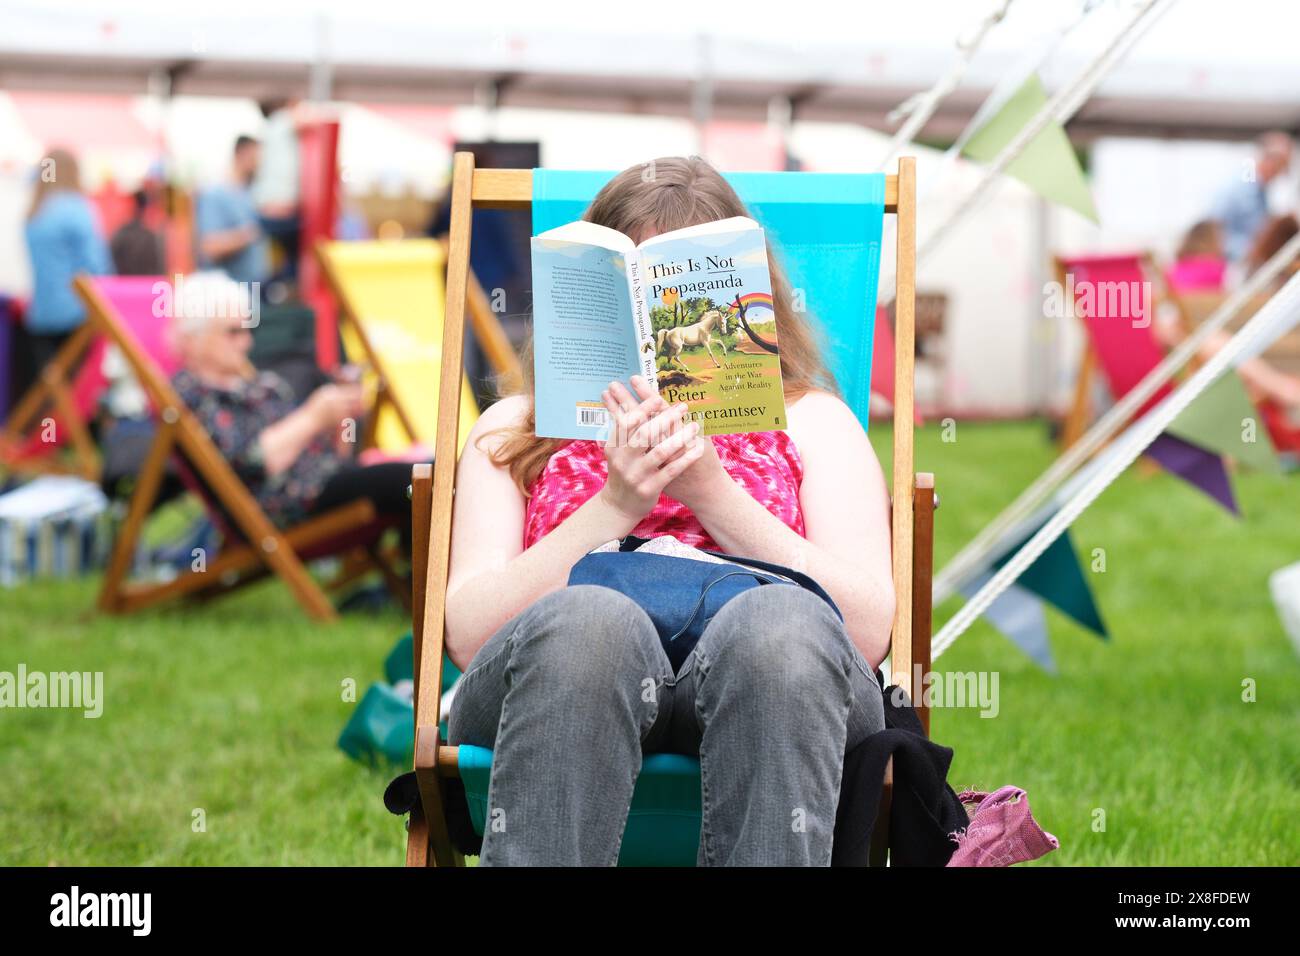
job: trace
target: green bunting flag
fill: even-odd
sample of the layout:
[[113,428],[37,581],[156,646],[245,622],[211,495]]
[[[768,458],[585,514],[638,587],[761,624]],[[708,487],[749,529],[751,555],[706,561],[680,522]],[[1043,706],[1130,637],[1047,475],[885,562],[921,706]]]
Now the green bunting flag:
[[[1048,200],[1075,210],[1095,223],[1099,221],[1088,185],[1075,153],[1061,124],[1054,121],[1048,124],[1006,168],[1006,173],[1018,179]],[[972,136],[961,152],[977,162],[991,163],[1009,142],[1020,132],[1049,100],[1035,72],[1002,106],[994,116]]]
[[[1040,597],[1086,628],[1105,639],[1108,635],[1083,570],[1076,556],[1071,536],[1068,530],[1050,545],[1022,574],[1016,582],[1019,587]],[[1040,523],[991,565],[995,571],[1008,562],[1039,529]]]
[[1216,381],[1183,411],[1167,429],[1169,433],[1207,449],[1232,458],[1256,470],[1280,474],[1281,467],[1269,433],[1256,408],[1250,400],[1240,377],[1229,372]]

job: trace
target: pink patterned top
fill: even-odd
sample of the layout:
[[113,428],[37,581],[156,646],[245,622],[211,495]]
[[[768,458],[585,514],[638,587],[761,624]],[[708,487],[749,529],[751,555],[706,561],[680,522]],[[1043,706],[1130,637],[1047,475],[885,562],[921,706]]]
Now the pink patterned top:
[[[711,436],[722,464],[730,476],[791,529],[804,537],[805,529],[798,496],[803,476],[803,462],[793,441],[785,430]],[[575,439],[554,453],[532,486],[526,510],[523,548],[529,547],[564,520],[604,486],[608,470],[601,442]],[[671,534],[684,543],[706,549],[721,550],[687,507],[663,494],[653,510],[631,532],[643,538]]]

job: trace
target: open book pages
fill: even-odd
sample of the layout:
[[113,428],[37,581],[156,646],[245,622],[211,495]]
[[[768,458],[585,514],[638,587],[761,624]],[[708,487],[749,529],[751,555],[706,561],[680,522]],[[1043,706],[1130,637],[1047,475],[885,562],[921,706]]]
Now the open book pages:
[[532,239],[537,436],[608,440],[611,421],[599,395],[611,380],[621,380],[632,391],[629,379],[638,373],[654,384],[669,403],[685,402],[704,435],[784,429],[786,420],[771,282],[764,231],[753,219],[738,217],[706,223],[654,236],[637,245],[632,239],[605,226],[579,221],[546,232]]

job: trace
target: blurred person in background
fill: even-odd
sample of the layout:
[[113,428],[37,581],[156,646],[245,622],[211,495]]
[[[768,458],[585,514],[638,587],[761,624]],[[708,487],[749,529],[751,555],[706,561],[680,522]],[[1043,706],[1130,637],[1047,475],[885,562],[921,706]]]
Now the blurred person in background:
[[[1256,235],[1244,260],[1247,275],[1253,274],[1264,265],[1292,239],[1300,230],[1300,222],[1293,213],[1269,218]],[[1290,277],[1290,272],[1284,270],[1274,281],[1274,288],[1279,288]]]
[[77,161],[72,152],[56,147],[41,161],[25,228],[25,238],[32,271],[32,292],[25,323],[30,337],[34,371],[44,367],[85,319],[84,307],[72,287],[73,278],[80,273],[99,275],[112,274],[113,266],[91,203],[82,192]]
[[295,278],[300,250],[300,164],[298,130],[298,101],[292,99],[264,100],[259,107],[266,122],[262,133],[260,162],[251,186],[263,233],[279,247],[282,259],[274,277],[288,279]]
[[251,189],[260,161],[260,144],[253,138],[241,134],[235,142],[229,181],[200,191],[196,211],[196,225],[200,263],[203,267],[220,269],[237,282],[262,283],[270,277],[269,252]]
[[362,497],[370,499],[379,515],[395,519],[405,541],[410,529],[410,502],[406,494],[411,472],[411,462],[391,462],[362,466],[352,459],[362,433],[363,397],[359,383],[338,381],[318,387],[299,405],[289,385],[273,372],[256,370],[248,359],[254,338],[246,320],[251,308],[247,289],[218,273],[202,273],[186,279],[185,296],[177,296],[171,331],[182,366],[172,380],[179,394],[272,521],[282,527]]
[[1185,235],[1178,249],[1175,262],[1167,271],[1166,280],[1174,293],[1222,291],[1226,264],[1223,246],[1223,232],[1218,222],[1213,220],[1203,220],[1193,225]]
[[1276,131],[1263,134],[1256,142],[1257,152],[1253,167],[1253,175],[1243,175],[1219,194],[1213,206],[1213,218],[1221,224],[1224,232],[1224,251],[1230,262],[1237,263],[1245,258],[1255,237],[1268,220],[1270,214],[1267,192],[1269,184],[1289,170],[1292,158],[1292,140],[1286,133]]
[[148,194],[143,186],[133,194],[133,216],[117,230],[110,241],[110,250],[117,275],[151,276],[162,275],[165,271],[163,248],[160,235],[145,222],[149,201]]

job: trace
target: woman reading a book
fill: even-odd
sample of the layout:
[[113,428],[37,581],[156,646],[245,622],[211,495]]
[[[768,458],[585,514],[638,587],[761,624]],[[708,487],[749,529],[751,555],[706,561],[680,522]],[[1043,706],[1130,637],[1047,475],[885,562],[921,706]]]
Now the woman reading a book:
[[[844,752],[884,726],[881,691],[874,672],[887,653],[893,609],[888,498],[883,473],[860,423],[838,396],[807,318],[794,309],[784,273],[768,253],[788,424],[784,430],[701,437],[684,404],[670,404],[642,377],[611,383],[601,398],[613,424],[608,442],[536,438],[532,383],[488,409],[475,426],[459,464],[446,615],[448,654],[465,672],[452,706],[448,739],[495,750],[481,865],[613,865],[617,860],[631,796],[644,753],[698,753],[702,770],[701,865],[829,865]],[[843,620],[822,599],[799,587],[755,587],[733,598],[712,618],[686,662],[675,673],[648,614],[633,599],[608,587],[566,584],[570,568],[590,550],[627,534],[674,537],[688,545],[778,563],[814,578],[835,601]],[[684,227],[748,214],[730,184],[702,159],[655,159],[651,178],[638,165],[616,176],[597,195],[584,217],[637,241]]]

